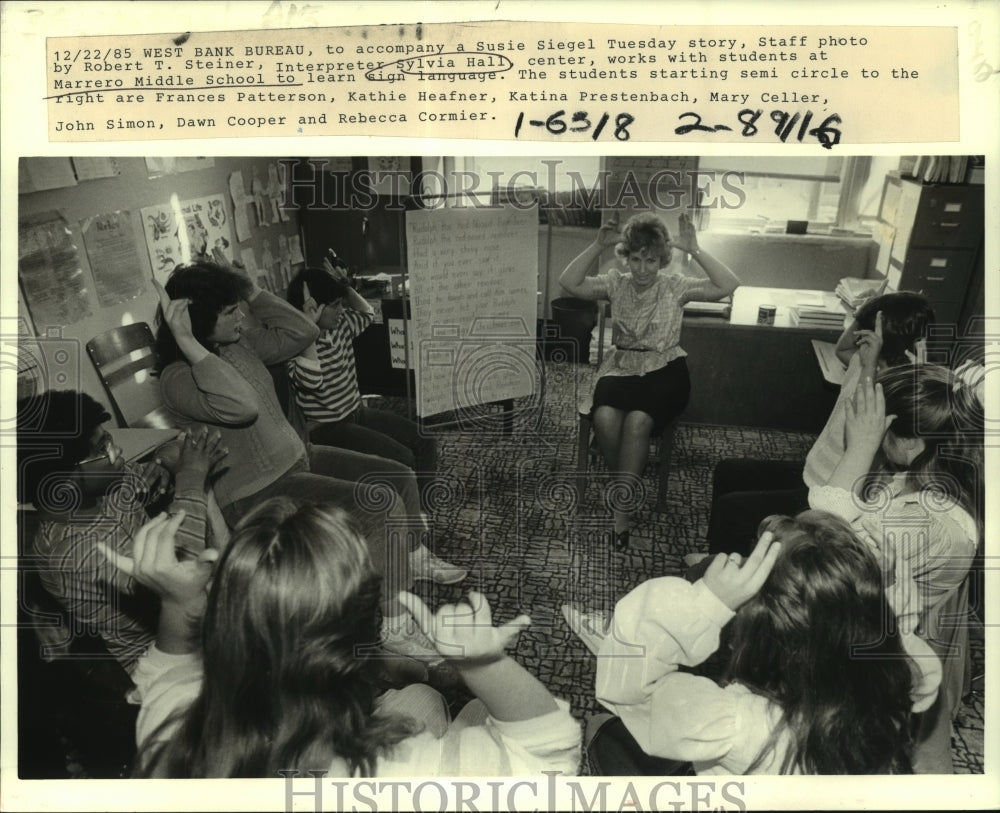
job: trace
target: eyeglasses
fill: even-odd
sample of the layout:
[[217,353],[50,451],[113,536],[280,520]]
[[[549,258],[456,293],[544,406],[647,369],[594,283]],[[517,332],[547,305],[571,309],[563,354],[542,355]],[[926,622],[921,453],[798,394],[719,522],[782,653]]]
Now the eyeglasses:
[[79,466],[105,461],[114,464],[118,457],[119,451],[111,434],[106,431],[101,439],[98,452],[78,462]]

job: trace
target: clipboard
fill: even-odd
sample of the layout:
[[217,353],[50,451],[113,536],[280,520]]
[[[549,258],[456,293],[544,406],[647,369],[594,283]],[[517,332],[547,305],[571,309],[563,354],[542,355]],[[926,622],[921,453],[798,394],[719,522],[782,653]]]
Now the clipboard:
[[829,383],[841,386],[844,380],[847,368],[836,355],[836,344],[820,340],[812,339],[811,343],[824,379]]

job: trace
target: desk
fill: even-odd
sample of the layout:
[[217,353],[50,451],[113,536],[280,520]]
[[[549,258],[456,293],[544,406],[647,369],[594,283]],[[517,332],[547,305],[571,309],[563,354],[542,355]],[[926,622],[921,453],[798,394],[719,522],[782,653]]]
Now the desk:
[[849,324],[850,316],[838,296],[834,292],[808,289],[790,289],[742,286],[734,292],[730,323],[736,325],[757,325],[758,313],[760,305],[770,305],[776,308],[774,327],[789,328],[795,326],[792,315],[793,308],[809,308],[826,311],[839,316],[841,329]]
[[[680,345],[687,351],[692,384],[691,401],[681,420],[696,423],[739,425],[816,433],[822,429],[836,400],[839,389],[825,380],[813,347],[813,340],[836,343],[842,329],[790,327],[789,308],[797,302],[824,302],[834,307],[834,293],[743,286],[736,291],[730,321],[707,317],[685,316]],[[777,309],[775,326],[756,325],[759,304],[774,304]]]
[[164,443],[177,437],[180,430],[174,429],[156,429],[111,427],[109,431],[117,445],[121,448],[124,459],[129,462],[139,460]]

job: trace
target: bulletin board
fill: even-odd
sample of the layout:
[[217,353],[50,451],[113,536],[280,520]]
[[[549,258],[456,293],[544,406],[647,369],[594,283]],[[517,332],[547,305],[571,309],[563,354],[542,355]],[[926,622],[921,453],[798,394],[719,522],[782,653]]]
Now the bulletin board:
[[536,322],[538,266],[538,216],[535,208],[525,211],[507,206],[502,209],[458,209],[418,210],[406,212],[407,257],[412,313],[412,343],[416,374],[416,412],[421,417],[536,394]]
[[[86,341],[111,328],[135,322],[154,324],[157,300],[151,284],[153,273],[143,214],[166,207],[182,213],[187,202],[203,202],[203,221],[228,258],[241,261],[264,288],[281,292],[303,259],[297,211],[279,209],[283,180],[278,158],[224,157],[189,159],[123,157],[62,162],[58,167],[27,158],[18,163],[24,172],[18,197],[20,311],[29,317],[30,330],[48,343],[53,335],[75,347],[73,355],[85,361],[62,378],[61,388],[80,388],[106,404],[106,394],[83,349]],[[166,279],[172,266],[157,266],[161,282]],[[218,235],[210,230],[218,224]]]

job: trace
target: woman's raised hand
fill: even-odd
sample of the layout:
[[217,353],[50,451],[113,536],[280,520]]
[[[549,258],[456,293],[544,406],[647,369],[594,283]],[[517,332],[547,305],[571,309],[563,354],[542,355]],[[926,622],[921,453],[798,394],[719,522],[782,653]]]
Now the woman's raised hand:
[[691,218],[687,213],[682,213],[679,218],[679,228],[677,236],[668,242],[671,247],[683,252],[689,253],[693,253],[699,250],[697,231]]
[[188,307],[190,303],[190,298],[171,299],[163,286],[157,279],[153,278],[152,282],[159,299],[160,306],[163,314],[163,319],[178,342],[186,338],[194,339]]
[[171,332],[178,347],[187,359],[193,365],[209,354],[208,350],[203,346],[193,334],[191,319],[188,310],[191,300],[186,298],[171,299],[160,282],[154,278],[153,284],[158,296],[163,316],[163,321]]
[[617,245],[621,240],[621,234],[617,214],[601,225],[595,242],[603,248],[611,247]]
[[885,414],[885,401],[882,384],[872,384],[872,377],[866,376],[863,380],[859,381],[853,398],[846,401],[845,408],[845,437],[847,449],[862,449],[874,453],[880,448],[884,434],[897,416]]
[[780,552],[781,544],[773,541],[772,532],[765,532],[760,537],[751,555],[744,560],[721,553],[716,556],[707,569],[703,577],[706,586],[728,607],[734,612],[760,590],[769,575]]
[[441,655],[454,661],[456,666],[469,665],[481,665],[499,660],[506,656],[504,651],[532,621],[527,615],[521,615],[499,628],[492,625],[491,609],[484,595],[470,590],[467,600],[444,605],[434,614],[419,597],[406,591],[399,593],[398,598],[414,617],[424,634],[430,638]]

